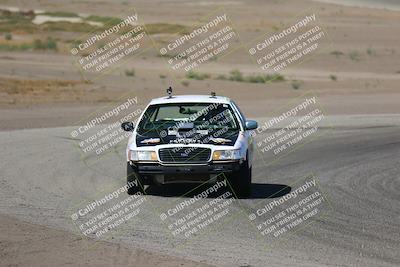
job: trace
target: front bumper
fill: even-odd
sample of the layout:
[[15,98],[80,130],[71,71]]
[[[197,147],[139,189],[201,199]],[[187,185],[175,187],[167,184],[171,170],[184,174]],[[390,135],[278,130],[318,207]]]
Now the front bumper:
[[130,165],[143,179],[146,184],[152,181],[157,184],[178,183],[203,183],[208,181],[212,182],[216,180],[223,180],[225,175],[239,170],[241,165],[241,161],[228,161],[230,162],[200,164],[196,165],[182,164],[171,164],[149,163],[141,163],[131,162]]

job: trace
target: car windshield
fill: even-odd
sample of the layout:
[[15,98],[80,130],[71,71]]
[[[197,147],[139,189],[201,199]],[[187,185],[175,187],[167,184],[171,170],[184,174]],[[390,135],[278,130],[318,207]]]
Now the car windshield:
[[238,130],[239,126],[236,117],[231,108],[228,104],[214,103],[175,103],[171,104],[150,105],[145,112],[138,126],[139,135],[149,131],[157,131],[169,129],[174,129],[176,130],[184,127],[208,130],[210,129],[215,130],[220,128],[224,128],[228,130]]

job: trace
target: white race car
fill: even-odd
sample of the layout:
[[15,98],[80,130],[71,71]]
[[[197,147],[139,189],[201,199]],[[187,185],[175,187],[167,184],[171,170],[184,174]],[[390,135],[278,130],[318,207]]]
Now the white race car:
[[132,131],[126,150],[128,193],[133,194],[139,191],[144,192],[144,185],[160,185],[174,183],[210,183],[215,182],[219,179],[227,178],[236,195],[243,197],[250,195],[251,186],[253,147],[253,139],[250,132],[258,127],[256,121],[246,120],[243,114],[234,102],[228,98],[214,95],[187,95],[171,96],[172,90],[168,89],[169,96],[152,100],[141,115],[136,125],[132,122],[124,122],[121,126],[126,131]]

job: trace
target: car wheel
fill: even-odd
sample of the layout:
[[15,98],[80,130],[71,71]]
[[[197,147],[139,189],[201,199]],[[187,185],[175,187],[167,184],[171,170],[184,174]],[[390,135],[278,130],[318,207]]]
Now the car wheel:
[[245,161],[237,172],[233,174],[231,181],[233,189],[234,190],[237,197],[246,197],[250,196],[251,192],[252,176],[252,168],[250,167],[249,166],[247,161]]
[[[135,170],[128,162],[127,165],[127,185],[128,187],[127,192],[130,196],[139,192],[144,193],[144,186],[143,181],[140,176]],[[135,180],[137,180],[137,186],[135,185],[131,185],[135,183]]]

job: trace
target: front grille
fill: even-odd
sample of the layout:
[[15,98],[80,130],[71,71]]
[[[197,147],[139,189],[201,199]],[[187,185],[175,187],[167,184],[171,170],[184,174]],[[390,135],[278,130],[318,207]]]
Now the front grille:
[[204,163],[208,161],[211,155],[211,149],[207,148],[197,147],[188,147],[163,148],[159,150],[159,157],[162,162],[171,163]]

